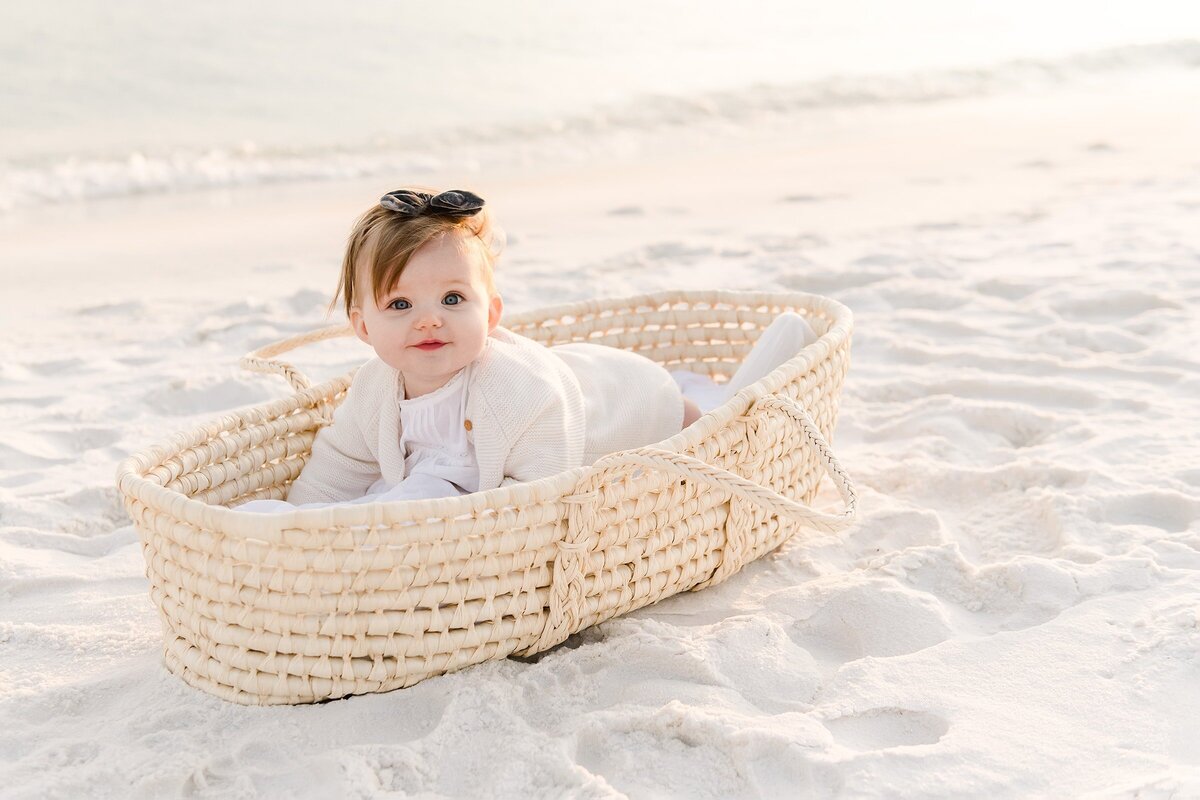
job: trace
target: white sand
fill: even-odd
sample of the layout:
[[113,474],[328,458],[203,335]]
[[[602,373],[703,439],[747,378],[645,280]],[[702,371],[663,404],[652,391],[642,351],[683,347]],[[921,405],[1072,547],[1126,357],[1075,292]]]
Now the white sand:
[[[472,186],[491,201],[512,238],[500,281],[511,309],[673,287],[796,288],[834,296],[856,311],[855,349],[834,447],[861,487],[862,521],[843,537],[802,535],[717,588],[676,597],[587,631],[533,663],[497,661],[399,691],[308,707],[248,709],[204,695],[164,672],[139,544],[111,480],[118,459],[221,411],[283,395],[282,380],[238,372],[236,358],[257,345],[319,324],[349,220],[389,182],[276,187],[27,210],[0,225],[0,413],[0,794],[16,797],[144,796],[703,797],[892,796],[1200,796],[1200,472],[1197,425],[1200,270],[1200,108],[1193,87],[1164,84],[1159,92],[1123,93],[1115,87],[1010,102],[1001,98],[899,111],[843,112],[809,129],[756,120],[717,139],[676,131],[652,152],[622,162],[533,164],[521,173],[432,175],[428,183]],[[332,375],[367,354],[345,341],[309,355],[315,373]]]

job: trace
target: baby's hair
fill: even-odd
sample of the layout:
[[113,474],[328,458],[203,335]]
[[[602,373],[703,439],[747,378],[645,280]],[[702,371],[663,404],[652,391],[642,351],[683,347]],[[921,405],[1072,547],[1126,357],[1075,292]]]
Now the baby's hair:
[[[504,233],[494,223],[486,207],[471,216],[458,218],[432,215],[405,216],[376,204],[359,217],[349,235],[338,286],[327,313],[331,312],[341,296],[348,318],[353,307],[359,303],[360,268],[366,269],[372,302],[396,284],[413,254],[426,243],[444,234],[461,235],[463,243],[474,243],[482,259],[483,277],[489,293],[495,294],[493,270],[504,244]],[[422,191],[437,195],[438,191],[411,187],[415,191]]]

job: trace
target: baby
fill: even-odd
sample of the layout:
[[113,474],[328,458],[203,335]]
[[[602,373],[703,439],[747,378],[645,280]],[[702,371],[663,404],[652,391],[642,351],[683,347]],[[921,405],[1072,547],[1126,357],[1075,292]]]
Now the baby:
[[[238,511],[269,512],[341,504],[455,496],[550,476],[591,462],[608,453],[651,444],[673,435],[702,416],[700,406],[682,395],[692,373],[672,373],[640,354],[596,344],[575,343],[546,347],[500,326],[504,304],[493,280],[499,237],[481,197],[461,189],[432,194],[404,188],[387,194],[358,220],[350,235],[338,288],[354,333],[377,354],[358,370],[331,424],[318,431],[308,462],[289,490],[288,501],[262,500],[239,505]],[[760,378],[815,337],[798,315],[805,330],[790,336],[754,371]],[[711,407],[756,376],[739,374],[727,387],[696,386]]]

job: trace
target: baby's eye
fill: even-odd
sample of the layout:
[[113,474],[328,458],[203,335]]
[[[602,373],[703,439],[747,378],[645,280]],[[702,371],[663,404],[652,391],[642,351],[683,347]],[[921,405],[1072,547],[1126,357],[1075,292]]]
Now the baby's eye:
[[403,298],[399,298],[389,303],[388,308],[399,310],[404,310],[411,307],[411,303]]
[[443,303],[447,305],[455,305],[465,301],[462,295],[456,292],[448,293],[443,300]]

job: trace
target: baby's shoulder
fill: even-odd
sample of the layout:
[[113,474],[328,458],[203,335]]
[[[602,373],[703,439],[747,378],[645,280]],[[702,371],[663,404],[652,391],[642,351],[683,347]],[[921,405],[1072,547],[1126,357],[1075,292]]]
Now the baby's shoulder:
[[377,415],[386,404],[395,402],[397,386],[397,371],[377,357],[373,357],[362,365],[355,371],[340,410],[344,409],[342,416],[352,414],[357,417],[368,415]]
[[547,347],[529,338],[498,327],[489,338],[487,347],[479,362],[491,370],[500,369],[511,371],[529,372],[531,376],[549,379],[556,368],[556,359]]
[[560,391],[569,391],[573,379],[569,370],[543,345],[531,339],[498,327],[489,338],[486,349],[477,362],[473,382],[491,389],[525,387],[533,391],[538,387]]
[[372,386],[395,379],[396,371],[376,355],[357,368],[352,380],[352,385],[364,386],[368,385]]

